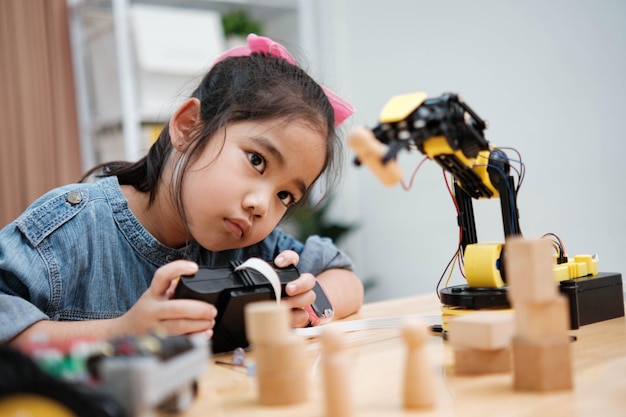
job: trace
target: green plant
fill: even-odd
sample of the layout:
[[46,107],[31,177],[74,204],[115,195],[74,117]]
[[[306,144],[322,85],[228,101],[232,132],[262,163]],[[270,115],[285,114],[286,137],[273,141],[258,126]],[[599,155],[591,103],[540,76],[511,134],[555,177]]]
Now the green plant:
[[[330,238],[335,244],[340,245],[341,241],[351,232],[358,229],[359,225],[355,223],[340,223],[329,221],[327,217],[328,210],[332,201],[332,197],[330,197],[318,208],[308,206],[304,207],[299,207],[289,218],[287,222],[293,226],[294,230],[294,236],[301,241],[305,241],[308,236],[317,235]],[[377,279],[369,277],[362,280],[365,291],[377,285]]]
[[332,199],[329,198],[318,208],[308,206],[299,208],[293,214],[291,218],[292,222],[295,223],[296,231],[296,237],[300,240],[304,240],[311,235],[318,235],[331,238],[337,244],[344,236],[358,227],[356,224],[334,223],[327,220],[327,213]]
[[222,23],[225,36],[246,36],[251,33],[254,33],[258,35],[262,35],[262,23],[251,18],[245,10],[236,10],[222,15]]

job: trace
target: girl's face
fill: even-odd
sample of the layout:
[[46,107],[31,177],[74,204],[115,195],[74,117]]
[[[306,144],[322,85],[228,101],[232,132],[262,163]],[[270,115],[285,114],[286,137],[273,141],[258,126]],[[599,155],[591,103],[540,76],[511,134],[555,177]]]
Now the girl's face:
[[200,245],[209,250],[218,251],[248,246],[259,242],[269,235],[284,215],[288,207],[299,201],[322,171],[326,155],[326,136],[305,122],[265,121],[242,121],[228,125],[226,129],[218,131],[207,145],[200,158],[190,166],[183,185],[182,196],[191,235]]

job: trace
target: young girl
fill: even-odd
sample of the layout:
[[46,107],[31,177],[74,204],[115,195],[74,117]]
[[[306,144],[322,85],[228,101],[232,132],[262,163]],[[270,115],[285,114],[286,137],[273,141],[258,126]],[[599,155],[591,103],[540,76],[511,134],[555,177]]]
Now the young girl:
[[[117,162],[96,167],[81,182],[52,190],[31,205],[18,219],[0,231],[0,342],[21,343],[41,332],[56,340],[87,336],[107,339],[161,328],[172,334],[206,333],[210,337],[217,312],[214,306],[197,300],[171,299],[178,276],[194,274],[199,265],[224,266],[231,260],[244,260],[252,256],[273,260],[279,267],[297,263],[301,277],[285,286],[294,326],[306,326],[309,318],[304,308],[316,299],[312,288],[317,278],[333,305],[337,319],[358,311],[363,301],[363,286],[352,270],[351,260],[327,239],[314,236],[301,243],[276,227],[291,206],[305,202],[314,183],[322,176],[327,181],[335,180],[340,163],[335,127],[353,112],[351,106],[317,83],[298,66],[284,48],[267,38],[249,35],[248,46],[229,51],[216,62],[189,99],[178,108],[147,155],[136,163]],[[102,174],[91,184],[83,181],[94,173]]]

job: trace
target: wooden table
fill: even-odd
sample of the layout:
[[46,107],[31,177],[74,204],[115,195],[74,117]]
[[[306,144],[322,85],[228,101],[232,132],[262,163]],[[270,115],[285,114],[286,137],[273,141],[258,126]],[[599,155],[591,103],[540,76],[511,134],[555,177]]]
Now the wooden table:
[[[346,333],[347,350],[351,364],[352,391],[355,407],[354,416],[406,416],[410,415],[431,416],[586,416],[601,417],[626,416],[626,321],[623,317],[584,326],[570,333],[578,339],[572,343],[574,390],[546,393],[515,392],[512,388],[512,373],[481,376],[456,376],[452,371],[452,349],[439,335],[430,337],[426,348],[436,375],[438,393],[436,409],[422,411],[407,411],[402,406],[402,373],[405,349],[397,328],[363,330]],[[270,407],[258,405],[255,378],[247,375],[245,368],[214,364],[215,360],[230,360],[228,355],[213,356],[209,369],[199,382],[199,396],[193,405],[182,415],[190,417],[233,416],[313,416],[324,417],[324,402],[321,369],[318,363],[320,353],[319,344],[314,337],[309,346],[312,368],[309,400],[305,403],[293,406]],[[433,294],[366,304],[358,314],[351,316],[348,320],[395,316],[438,313],[441,305]],[[254,351],[247,353],[247,361],[254,362]]]

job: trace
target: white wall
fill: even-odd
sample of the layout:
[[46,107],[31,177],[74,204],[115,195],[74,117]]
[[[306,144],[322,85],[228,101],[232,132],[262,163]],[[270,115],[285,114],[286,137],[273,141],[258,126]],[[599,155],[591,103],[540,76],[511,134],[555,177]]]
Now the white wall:
[[[353,102],[357,109],[351,125],[375,125],[383,105],[394,95],[422,91],[434,97],[446,92],[458,92],[479,115],[490,123],[485,135],[494,145],[515,147],[521,152],[528,171],[518,198],[522,231],[526,237],[538,237],[550,231],[562,237],[568,254],[599,253],[601,271],[622,272],[623,236],[626,231],[623,189],[626,176],[626,148],[622,125],[626,115],[626,2],[619,0],[430,1],[420,0],[319,0],[314,14],[317,42],[314,66],[325,82]],[[432,291],[457,245],[456,215],[438,167],[430,160],[418,173],[412,191],[406,192],[399,187],[385,189],[369,171],[349,166],[335,211],[337,218],[358,221],[362,226],[349,243],[348,249],[356,261],[360,276],[377,278],[381,283],[366,296],[370,301]],[[498,200],[474,201],[479,242],[504,240]],[[403,154],[401,160],[406,178],[422,158],[420,153]],[[456,272],[450,284],[462,284],[462,278]]]

